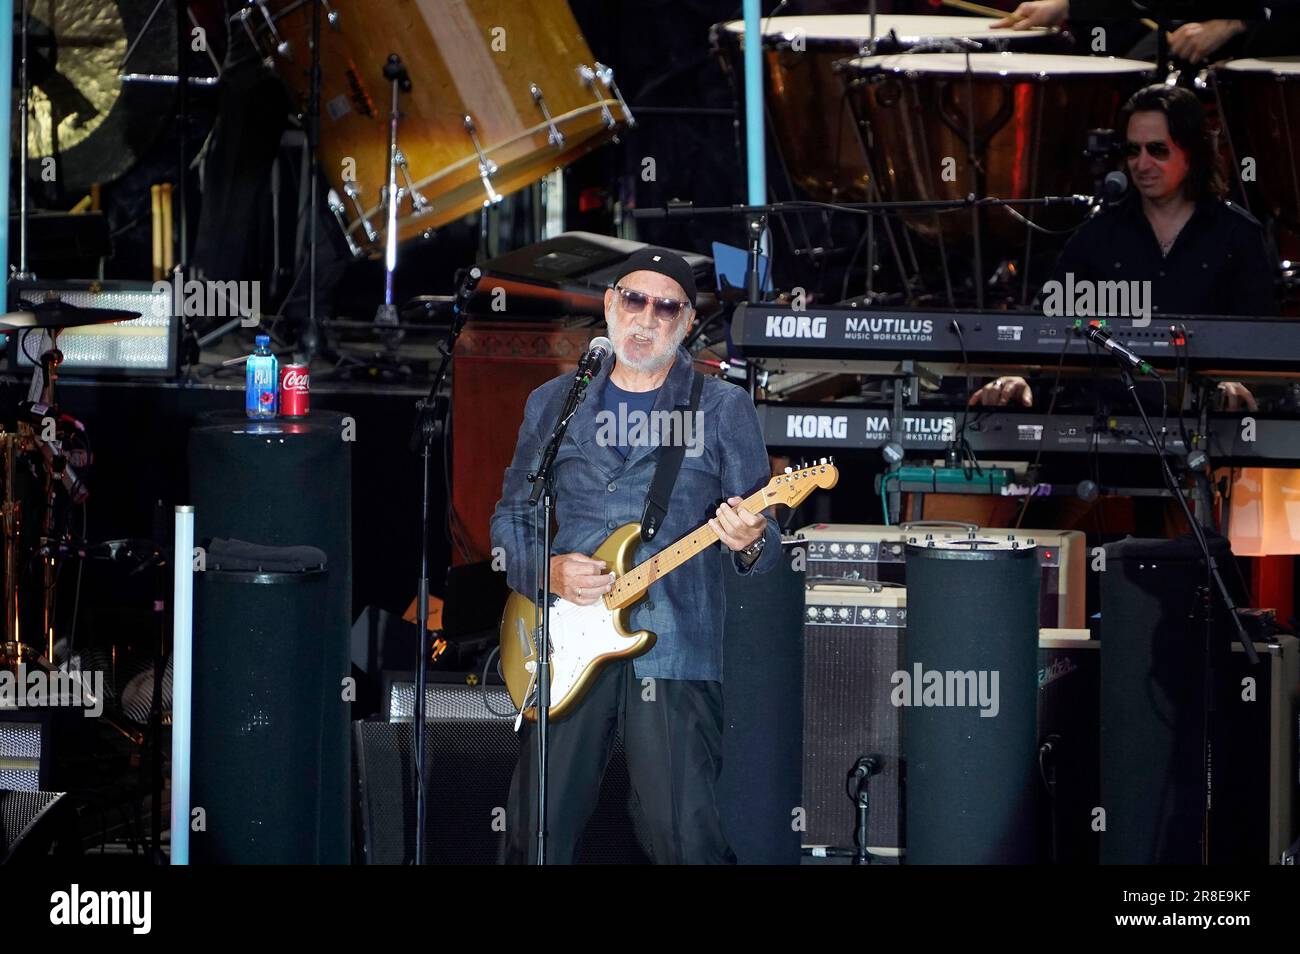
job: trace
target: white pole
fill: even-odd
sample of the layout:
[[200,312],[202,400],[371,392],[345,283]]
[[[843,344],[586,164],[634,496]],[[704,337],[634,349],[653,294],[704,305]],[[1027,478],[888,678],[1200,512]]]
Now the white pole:
[[192,708],[192,650],[194,510],[192,506],[177,506],[175,510],[173,620],[173,701],[171,799],[171,865],[189,865],[190,797],[190,755]]

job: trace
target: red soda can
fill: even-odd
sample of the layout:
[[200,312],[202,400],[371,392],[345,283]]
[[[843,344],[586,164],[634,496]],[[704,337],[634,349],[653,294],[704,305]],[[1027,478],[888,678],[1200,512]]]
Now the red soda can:
[[279,412],[282,417],[303,417],[308,414],[309,406],[310,376],[308,366],[304,364],[287,363],[281,366],[280,375],[280,408]]

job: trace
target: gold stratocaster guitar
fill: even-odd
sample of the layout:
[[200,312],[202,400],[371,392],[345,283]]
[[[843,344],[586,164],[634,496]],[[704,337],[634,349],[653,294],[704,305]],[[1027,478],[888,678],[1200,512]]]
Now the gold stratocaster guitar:
[[[657,635],[649,630],[630,630],[631,608],[645,597],[650,585],[718,541],[718,537],[706,523],[634,567],[633,557],[640,540],[640,524],[631,522],[613,531],[592,555],[606,562],[616,576],[611,592],[592,605],[584,606],[557,598],[550,613],[551,719],[561,719],[580,700],[602,668],[615,660],[636,658],[652,649]],[[513,703],[530,720],[536,720],[536,702],[524,707],[533,694],[536,665],[536,646],[540,636],[535,603],[514,591],[506,602],[500,633],[501,668]],[[776,503],[795,507],[814,490],[834,488],[839,476],[834,464],[829,459],[773,477],[764,488],[747,498],[742,505],[754,514]]]

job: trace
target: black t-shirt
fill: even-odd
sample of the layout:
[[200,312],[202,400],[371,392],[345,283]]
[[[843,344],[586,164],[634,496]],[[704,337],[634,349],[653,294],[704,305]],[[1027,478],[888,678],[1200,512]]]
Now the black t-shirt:
[[1151,301],[1153,314],[1228,315],[1254,316],[1277,314],[1275,261],[1266,247],[1262,226],[1241,208],[1216,199],[1201,200],[1166,257],[1162,255],[1157,238],[1142,209],[1140,198],[1132,193],[1129,198],[1095,215],[1070,238],[1056,264],[1052,279],[1064,283],[1066,273],[1072,273],[1076,281],[1151,281]]

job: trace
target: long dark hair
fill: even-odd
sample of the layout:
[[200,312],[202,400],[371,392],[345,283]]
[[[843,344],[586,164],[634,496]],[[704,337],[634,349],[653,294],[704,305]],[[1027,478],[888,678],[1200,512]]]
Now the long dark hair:
[[1126,137],[1129,121],[1136,112],[1159,112],[1165,115],[1173,142],[1186,152],[1189,158],[1189,172],[1183,185],[1184,193],[1193,202],[1211,196],[1222,198],[1227,192],[1227,183],[1218,152],[1201,104],[1193,92],[1181,87],[1156,84],[1141,89],[1132,95],[1119,112],[1117,134]]

